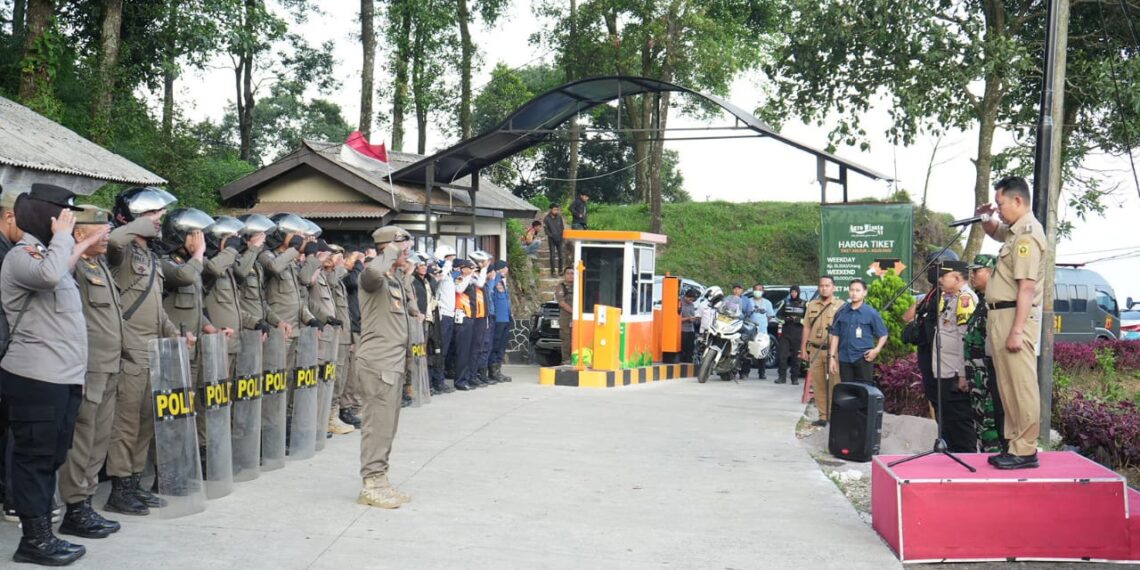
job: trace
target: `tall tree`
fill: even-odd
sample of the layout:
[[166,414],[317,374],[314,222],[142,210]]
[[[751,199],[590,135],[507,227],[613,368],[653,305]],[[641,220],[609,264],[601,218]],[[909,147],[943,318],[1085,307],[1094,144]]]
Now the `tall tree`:
[[361,95],[359,129],[366,139],[370,137],[373,123],[373,101],[375,96],[373,86],[373,81],[375,66],[376,44],[376,37],[374,27],[375,0],[361,0],[360,16],[361,24],[361,41],[363,52],[363,59],[361,75]]
[[486,26],[491,26],[498,20],[503,10],[508,4],[508,0],[477,0],[470,4],[468,0],[455,0],[455,19],[458,25],[460,41],[459,71],[460,77],[460,94],[457,112],[457,124],[461,138],[466,139],[472,137],[472,77],[477,51],[470,29],[474,22],[473,13],[478,13]]
[[448,94],[442,79],[445,69],[444,61],[450,48],[456,44],[455,34],[449,31],[453,15],[450,4],[444,0],[423,0],[414,3],[411,38],[411,96],[417,127],[417,153],[426,154],[428,124],[431,114],[439,111]]
[[392,127],[391,148],[398,151],[403,150],[405,133],[404,123],[409,104],[410,90],[410,64],[412,57],[412,43],[413,22],[419,3],[415,0],[388,0],[386,14],[387,25],[383,27],[385,36],[393,51],[392,56],[387,59],[386,69],[394,76],[391,94],[392,100],[392,109],[391,113]]
[[[1032,0],[967,0],[955,3],[936,0],[856,0],[840,3],[805,0],[780,0],[780,12],[796,15],[783,21],[781,40],[765,69],[776,87],[763,112],[772,121],[794,117],[819,124],[838,116],[831,142],[869,146],[860,120],[878,103],[885,103],[892,120],[886,134],[894,141],[910,145],[919,134],[939,135],[952,130],[978,128],[973,199],[978,205],[991,201],[993,173],[1032,169],[1023,148],[1031,148],[1041,82],[1040,57],[1044,35],[1045,4]],[[1140,15],[1119,13],[1119,2],[1095,1],[1074,3],[1071,22],[1065,116],[1066,162],[1070,166],[1109,138],[1118,146],[1137,138],[1136,117],[1124,121],[1116,111],[1111,69],[1126,69],[1131,77],[1138,69],[1134,42],[1105,42],[1106,27],[1094,16],[1098,10],[1113,10],[1117,35],[1126,34],[1123,23]],[[995,153],[994,136],[1005,125],[1020,139],[1021,151]],[[1095,210],[1100,189],[1086,186],[1070,199]],[[980,250],[983,236],[980,226],[973,227],[964,252],[970,258]],[[1126,105],[1139,102],[1135,90],[1129,89],[1123,95]],[[1104,123],[1107,116],[1118,126],[1115,130]]]
[[123,15],[123,0],[103,0],[102,5],[102,17],[100,51],[97,74],[95,99],[93,106],[93,121],[92,134],[94,142],[107,143],[110,117],[115,88],[115,80],[121,43],[121,31]]

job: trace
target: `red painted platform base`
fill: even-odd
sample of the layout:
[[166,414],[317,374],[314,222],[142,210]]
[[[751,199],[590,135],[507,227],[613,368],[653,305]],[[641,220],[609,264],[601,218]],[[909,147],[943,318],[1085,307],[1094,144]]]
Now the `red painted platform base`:
[[886,464],[904,456],[876,456],[872,468],[872,525],[903,562],[927,562],[997,560],[1071,560],[1140,561],[1140,493],[1129,489],[1125,479],[1103,466],[1072,452],[1040,452],[1040,469],[1000,471],[987,464],[988,454],[962,454],[958,456],[978,470],[972,474],[945,456],[929,456],[890,468]]

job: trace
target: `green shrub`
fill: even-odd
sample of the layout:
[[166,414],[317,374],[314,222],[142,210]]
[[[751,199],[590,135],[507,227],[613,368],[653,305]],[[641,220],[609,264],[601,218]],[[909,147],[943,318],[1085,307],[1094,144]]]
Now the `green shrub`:
[[866,302],[880,312],[889,333],[887,343],[877,359],[884,364],[888,364],[911,353],[915,349],[902,341],[902,331],[905,325],[902,317],[915,302],[913,295],[907,292],[901,294],[888,310],[883,311],[882,307],[904,289],[906,283],[890,269],[883,277],[870,282]]

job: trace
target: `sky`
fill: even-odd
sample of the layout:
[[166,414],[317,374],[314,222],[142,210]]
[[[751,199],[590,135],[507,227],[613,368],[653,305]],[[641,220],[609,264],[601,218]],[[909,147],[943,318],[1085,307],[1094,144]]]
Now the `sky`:
[[[694,200],[819,202],[814,156],[767,139],[729,139],[725,140],[668,142],[666,147],[678,150],[685,187]],[[884,109],[873,109],[860,119],[870,136],[871,149],[862,152],[856,147],[840,147],[835,154],[896,179],[893,183],[874,181],[853,173],[849,177],[849,199],[890,196],[896,185],[916,198],[922,194],[933,149],[937,146],[936,165],[930,172],[928,206],[962,219],[972,215],[975,172],[971,159],[976,153],[977,131],[949,133],[940,141],[922,136],[910,147],[894,147],[883,134],[890,121]],[[1136,231],[1140,202],[1127,157],[1095,157],[1088,165],[1104,172],[1105,178],[1122,183],[1119,193],[1108,198],[1109,206],[1105,216],[1081,221],[1064,207],[1060,217],[1075,223],[1072,237],[1058,244],[1058,262],[1088,262],[1140,249],[1140,231]],[[306,23],[292,28],[315,46],[328,39],[335,42],[336,75],[342,87],[327,97],[340,105],[350,124],[358,119],[361,57],[357,13],[359,2],[322,2],[323,15],[310,17]],[[482,66],[473,76],[475,91],[489,80],[490,70],[500,61],[513,69],[535,63],[550,55],[529,44],[529,36],[540,27],[527,0],[515,0],[505,20],[491,29],[477,25],[472,34],[481,52]],[[220,58],[204,71],[189,71],[180,84],[178,95],[190,119],[220,119],[233,102],[233,73]],[[1127,259],[1096,261],[1086,266],[1102,274],[1113,286],[1121,304],[1128,295],[1140,300],[1140,256]],[[763,99],[762,76],[748,75],[737,79],[727,100],[744,109],[755,109]],[[781,127],[782,134],[819,148],[826,147],[829,125],[817,126],[790,121]],[[694,127],[732,124],[728,114],[706,121],[673,115],[670,119],[670,127]],[[429,154],[456,142],[433,128],[428,137]],[[840,201],[842,197],[838,186],[831,185],[827,201]],[[983,251],[994,254],[1000,244],[987,238]],[[375,101],[378,114],[390,111],[390,101]],[[391,81],[378,63],[375,82]],[[411,119],[405,128],[414,147],[415,125]],[[373,143],[390,139],[387,132],[373,132]],[[1011,144],[1010,136],[999,133],[998,144]],[[377,62],[388,55],[381,50]]]

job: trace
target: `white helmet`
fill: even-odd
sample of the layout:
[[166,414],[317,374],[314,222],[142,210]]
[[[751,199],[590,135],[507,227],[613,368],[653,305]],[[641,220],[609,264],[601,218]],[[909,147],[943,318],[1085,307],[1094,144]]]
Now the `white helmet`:
[[710,305],[714,305],[719,302],[724,298],[724,293],[720,287],[715,285],[708,288],[704,293],[703,297],[708,301]]
[[491,260],[492,258],[491,254],[482,250],[476,250],[469,254],[470,259],[478,263],[482,263]]
[[448,245],[444,244],[439,246],[434,253],[434,257],[439,260],[442,260],[448,256],[453,256],[457,255],[456,250],[452,247]]

